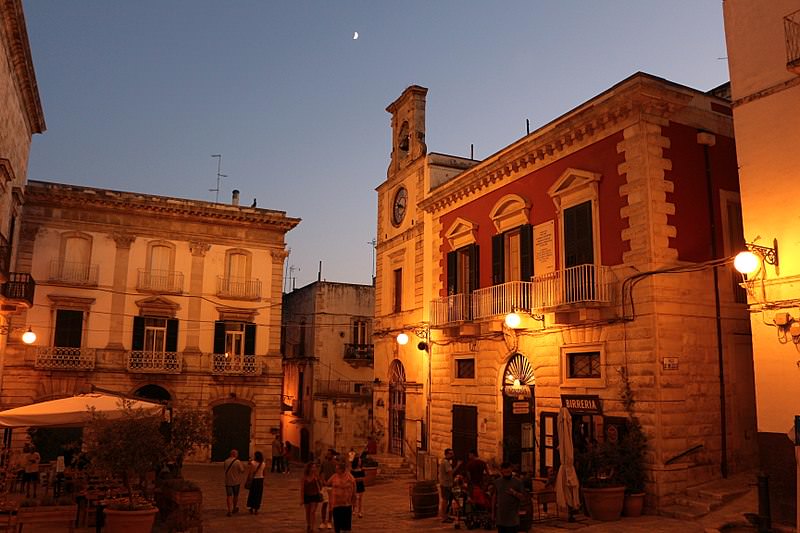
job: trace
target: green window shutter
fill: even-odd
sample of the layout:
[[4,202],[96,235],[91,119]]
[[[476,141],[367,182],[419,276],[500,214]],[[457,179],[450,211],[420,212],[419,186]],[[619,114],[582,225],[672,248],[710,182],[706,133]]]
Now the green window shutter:
[[225,321],[216,321],[214,328],[214,341],[213,345],[215,354],[225,354]]
[[497,234],[492,237],[492,285],[496,285],[504,283],[504,272],[505,268],[504,257],[504,234]]
[[255,355],[256,324],[249,323],[245,324],[244,355]]
[[520,227],[520,259],[521,263],[520,267],[521,277],[521,281],[530,281],[530,278],[534,275],[533,266],[533,227],[529,224],[525,224]]
[[166,336],[165,351],[170,352],[177,352],[178,336],[178,326],[179,320],[174,318],[167,320],[167,327]]
[[132,348],[133,351],[142,351],[144,348],[144,338],[145,322],[145,318],[141,316],[134,316],[133,319]]

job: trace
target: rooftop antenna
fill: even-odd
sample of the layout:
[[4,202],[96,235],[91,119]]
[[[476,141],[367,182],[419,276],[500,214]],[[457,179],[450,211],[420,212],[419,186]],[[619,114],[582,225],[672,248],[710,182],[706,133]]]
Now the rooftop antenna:
[[218,159],[218,168],[216,176],[216,188],[209,189],[210,192],[215,192],[215,203],[218,203],[219,194],[220,190],[220,182],[221,178],[225,178],[229,176],[221,173],[221,166],[222,154],[215,154],[210,157]]
[[375,254],[377,241],[375,237],[374,237],[369,241],[368,240],[367,244],[371,245],[372,259],[371,270],[371,274],[373,281],[375,277]]

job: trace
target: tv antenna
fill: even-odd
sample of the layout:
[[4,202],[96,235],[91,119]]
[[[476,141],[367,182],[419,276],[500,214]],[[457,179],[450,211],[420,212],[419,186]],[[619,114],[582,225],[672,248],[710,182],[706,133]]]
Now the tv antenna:
[[218,159],[218,167],[216,177],[216,188],[209,189],[210,192],[215,192],[215,203],[218,203],[220,188],[220,184],[221,178],[225,178],[229,176],[221,173],[221,166],[222,154],[215,154],[210,157]]
[[371,245],[372,258],[371,271],[372,278],[374,281],[375,275],[375,253],[376,249],[377,241],[375,237],[374,237],[369,241],[368,240],[367,244]]

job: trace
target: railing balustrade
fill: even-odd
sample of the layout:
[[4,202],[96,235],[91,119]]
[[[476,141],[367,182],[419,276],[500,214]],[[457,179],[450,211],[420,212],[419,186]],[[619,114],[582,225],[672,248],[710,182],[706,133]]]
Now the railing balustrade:
[[260,375],[262,370],[261,365],[261,361],[252,355],[231,356],[227,354],[211,354],[212,370],[212,374],[229,375]]
[[9,275],[9,280],[3,284],[0,290],[5,298],[9,300],[15,300],[23,302],[29,307],[33,306],[36,284],[31,274],[11,272]]
[[96,285],[98,281],[99,271],[99,265],[79,262],[69,262],[58,260],[52,260],[50,264],[50,280],[66,283],[86,285]]
[[163,270],[154,270],[138,269],[137,290],[171,293],[178,293],[182,292],[183,288],[184,277],[182,272]]
[[261,282],[259,279],[239,277],[232,277],[218,276],[218,296],[226,298],[251,299],[258,299],[261,295]]
[[533,287],[533,309],[541,309],[584,302],[593,302],[606,303],[610,302],[610,269],[604,266],[589,264],[584,264],[547,274],[536,276],[532,279]]
[[129,372],[138,373],[180,373],[182,369],[182,354],[177,352],[130,351],[127,355],[127,368]]
[[34,366],[39,369],[58,370],[93,370],[95,367],[96,355],[96,350],[92,348],[79,347],[79,348],[47,346],[40,346],[35,348],[35,359]]
[[436,299],[431,302],[430,315],[429,319],[432,326],[441,326],[449,324],[471,320],[472,316],[471,295],[462,293]]
[[474,320],[504,315],[519,310],[529,310],[533,308],[533,283],[528,281],[512,281],[476,290],[472,294],[472,312]]
[[339,380],[318,380],[314,382],[314,392],[315,396],[359,396],[370,395],[372,391],[372,383],[367,381]]
[[368,344],[348,343],[344,345],[344,359],[357,359],[372,360],[374,355],[374,344]]

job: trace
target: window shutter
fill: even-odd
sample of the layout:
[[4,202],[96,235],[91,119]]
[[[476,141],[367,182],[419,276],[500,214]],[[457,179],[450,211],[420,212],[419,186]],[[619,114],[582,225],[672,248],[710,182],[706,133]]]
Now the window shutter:
[[455,251],[447,253],[447,295],[453,295],[457,293],[457,253]]
[[177,352],[178,330],[178,319],[168,319],[167,321],[166,342],[165,351],[170,352]]
[[225,354],[225,321],[216,321],[214,329],[214,354]]
[[244,355],[255,355],[256,324],[248,323],[245,326],[244,353]]
[[496,285],[504,283],[504,234],[497,234],[492,237],[492,284]]
[[568,268],[585,264],[592,264],[594,260],[592,226],[592,202],[588,201],[564,210],[564,227],[565,267]]
[[530,279],[533,275],[533,238],[532,225],[528,224],[520,226],[520,259],[521,263],[520,267],[521,279],[523,281],[530,281]]
[[469,265],[469,277],[468,292],[470,293],[479,288],[479,247],[477,244],[473,244],[468,247]]
[[83,311],[58,309],[56,313],[56,325],[54,339],[54,345],[60,347],[80,348],[82,344]]
[[142,351],[144,348],[144,340],[145,318],[141,316],[134,316],[133,319],[132,348],[133,351]]

